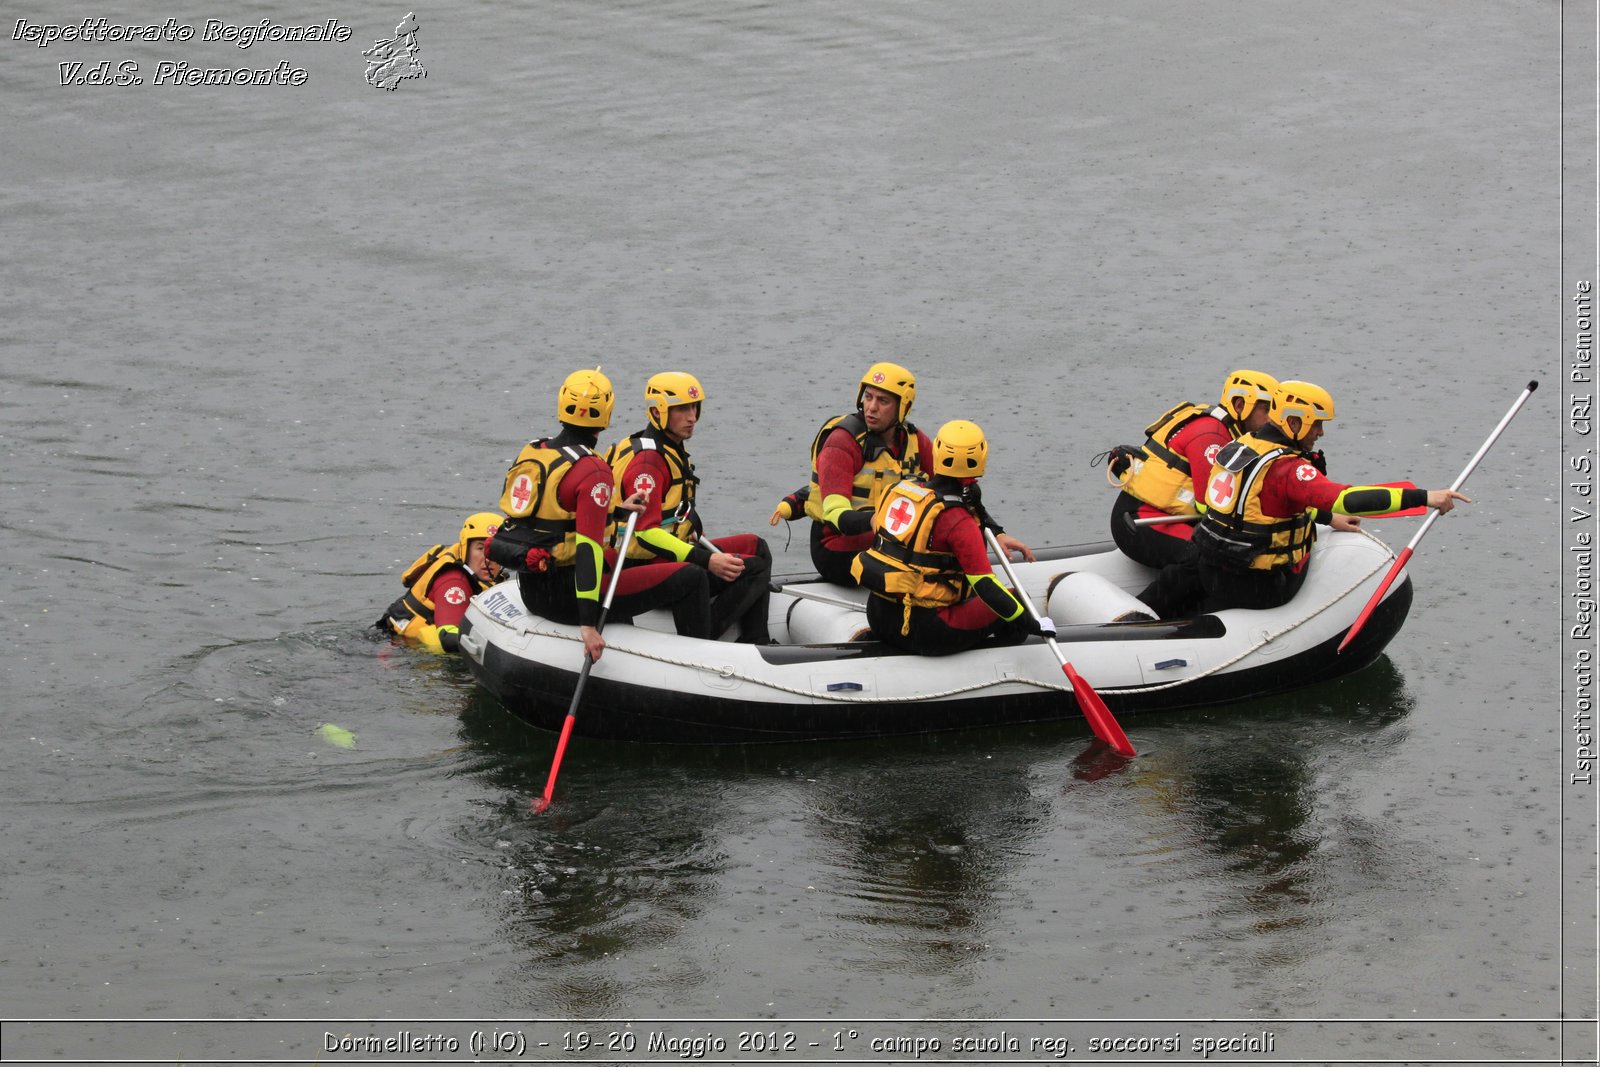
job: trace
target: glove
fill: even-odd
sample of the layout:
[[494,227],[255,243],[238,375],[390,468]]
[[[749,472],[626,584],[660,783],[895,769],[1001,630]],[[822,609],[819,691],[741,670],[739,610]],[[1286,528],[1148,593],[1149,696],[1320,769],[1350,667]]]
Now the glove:
[[1055,639],[1056,631],[1053,620],[1046,616],[1040,616],[1035,622],[1029,633],[1049,639]]
[[867,511],[849,510],[841,513],[838,518],[837,528],[841,534],[852,535],[870,532],[872,528],[871,515]]
[[779,502],[769,519],[769,525],[776,526],[782,521],[792,521],[804,514],[805,503],[809,496],[809,485],[787,495]]
[[549,569],[552,557],[548,550],[538,547],[534,547],[527,550],[524,562],[526,570],[533,573],[542,573]]

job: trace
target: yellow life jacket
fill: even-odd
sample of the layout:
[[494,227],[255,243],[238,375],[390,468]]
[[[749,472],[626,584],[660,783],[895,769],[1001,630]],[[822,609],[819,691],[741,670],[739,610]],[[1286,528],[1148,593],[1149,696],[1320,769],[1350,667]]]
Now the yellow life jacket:
[[[613,445],[604,457],[612,469],[620,497],[631,495],[634,487],[621,482],[636,452],[647,450],[658,451],[666,462],[670,478],[666,487],[653,487],[650,491],[652,498],[659,501],[662,515],[661,529],[691,546],[698,539],[699,527],[694,517],[695,492],[699,480],[687,452],[679,445],[647,429]],[[615,512],[607,530],[608,542],[614,544],[628,514],[621,510]],[[629,546],[628,559],[654,560],[660,558],[636,541]]]
[[877,535],[871,547],[857,555],[850,568],[857,583],[876,595],[903,602],[906,610],[901,634],[908,634],[911,608],[938,608],[959,603],[969,595],[969,584],[953,553],[929,549],[936,521],[948,506],[964,507],[959,495],[942,495],[923,483],[904,479],[888,490],[873,517]]
[[1304,454],[1288,446],[1247,434],[1221,449],[1206,484],[1204,513],[1192,541],[1205,559],[1221,566],[1261,571],[1297,565],[1308,556],[1315,539],[1315,509],[1308,509],[1288,518],[1265,515],[1259,502],[1268,470],[1279,460],[1299,462]]
[[842,426],[853,436],[862,452],[863,464],[853,480],[851,504],[853,510],[874,511],[892,486],[902,479],[916,476],[920,470],[918,447],[919,435],[914,425],[908,422],[900,423],[906,434],[906,444],[903,457],[895,457],[882,439],[868,429],[864,419],[858,411],[828,419],[818,432],[811,448],[812,467],[809,494],[805,504],[806,515],[817,521],[823,521],[823,495],[819,488],[817,460],[824,443],[834,429]]
[[457,552],[458,546],[435,545],[413,562],[403,574],[401,580],[408,588],[406,593],[389,607],[385,615],[391,628],[401,636],[417,638],[423,628],[432,624],[435,617],[435,603],[428,595],[434,581],[441,571],[453,567],[458,568],[467,576],[473,596],[489,587],[490,583],[483,582],[467,566]]
[[1171,514],[1193,515],[1197,513],[1193,472],[1187,458],[1169,447],[1168,443],[1174,434],[1198,418],[1209,416],[1218,419],[1236,439],[1241,427],[1222,407],[1208,408],[1185,401],[1168,411],[1145,429],[1146,439],[1141,454],[1132,460],[1122,478],[1121,488],[1144,503]]
[[527,443],[506,473],[500,509],[518,527],[530,532],[530,547],[541,547],[550,551],[557,566],[571,566],[575,557],[576,513],[562,509],[558,502],[558,488],[561,480],[576,461],[587,455],[597,455],[592,449],[581,445],[552,446],[547,439]]

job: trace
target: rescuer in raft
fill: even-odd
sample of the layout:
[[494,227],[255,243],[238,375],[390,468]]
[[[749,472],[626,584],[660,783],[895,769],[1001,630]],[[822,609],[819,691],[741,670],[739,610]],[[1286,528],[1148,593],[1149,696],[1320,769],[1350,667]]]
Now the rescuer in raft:
[[1359,516],[1425,506],[1445,514],[1470,498],[1452,489],[1404,489],[1367,485],[1347,485],[1329,479],[1312,460],[1310,450],[1334,416],[1334,402],[1327,390],[1308,382],[1292,380],[1278,384],[1269,415],[1269,425],[1226,446],[1219,452],[1203,488],[1203,515],[1193,537],[1203,598],[1198,610],[1208,613],[1229,608],[1273,608],[1288,602],[1302,586],[1320,522],[1339,530],[1359,530]]
[[957,419],[942,426],[931,444],[929,464],[933,473],[922,480],[905,479],[888,488],[871,521],[876,532],[873,544],[855,558],[851,574],[868,591],[867,618],[875,637],[894,646],[927,655],[951,654],[975,647],[992,634],[1005,643],[1019,643],[1031,634],[1055,636],[1049,618],[1035,624],[1022,603],[993,573],[984,534],[985,514],[970,504],[987,464],[988,441],[978,424]]
[[768,611],[772,554],[763,538],[746,532],[706,540],[696,498],[698,477],[685,445],[701,418],[706,397],[698,378],[683,372],[663,372],[648,379],[645,392],[648,427],[612,445],[606,456],[623,496],[640,494],[645,498],[628,561],[686,563],[707,571],[711,601],[710,637],[718,638],[737,620],[740,642],[769,644]]
[[[801,512],[811,518],[810,545],[812,560],[823,580],[842,585],[852,585],[851,571],[856,555],[873,544],[873,515],[889,489],[901,480],[928,473],[925,459],[932,449],[928,436],[907,420],[916,395],[916,377],[902,365],[881,361],[868,368],[858,387],[855,411],[828,419],[819,430],[811,446],[811,484],[785,497],[773,512],[769,523],[797,519]],[[1003,549],[1031,561],[1035,558],[1030,548],[989,521]],[[975,504],[979,514],[987,518],[980,501]]]

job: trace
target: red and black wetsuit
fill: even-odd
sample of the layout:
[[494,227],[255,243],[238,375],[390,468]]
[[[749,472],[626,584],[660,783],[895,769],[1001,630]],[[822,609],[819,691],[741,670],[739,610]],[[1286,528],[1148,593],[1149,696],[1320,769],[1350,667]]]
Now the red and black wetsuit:
[[903,601],[876,594],[867,597],[867,618],[875,636],[889,644],[925,655],[945,655],[973,648],[992,634],[1009,643],[1019,643],[1039,630],[1022,604],[994,575],[981,522],[968,507],[959,502],[962,486],[955,478],[935,477],[926,484],[945,497],[947,504],[934,519],[926,550],[929,556],[949,555],[954,561],[950,570],[971,593],[956,603],[938,607],[910,607],[909,614]]
[[[840,518],[841,528],[821,521],[813,521],[810,538],[811,559],[824,581],[845,585],[854,585],[849,568],[857,554],[871,545],[874,535],[870,527],[871,510],[846,511]],[[816,456],[815,466],[817,490],[812,494],[814,505],[819,506],[830,496],[854,497],[856,478],[867,462],[861,446],[847,426],[836,426],[825,439]],[[885,433],[873,435],[872,440],[897,459],[906,455],[909,436],[903,424],[897,424]],[[920,474],[921,459],[932,454],[932,441],[920,428],[917,433],[918,470],[901,472],[908,477]]]
[[[703,530],[689,490],[672,493],[666,489],[675,483],[665,450],[671,449],[675,464],[692,478],[692,466],[681,444],[652,429],[634,435],[633,440],[649,439],[655,447],[635,447],[619,482],[621,496],[628,497],[638,492],[646,493],[646,502],[636,521],[636,543],[656,558],[650,561],[630,560],[623,579],[629,581],[632,571],[646,568],[691,566],[702,569],[709,567],[713,552],[698,540]],[[768,619],[770,592],[771,553],[764,539],[754,534],[732,534],[711,540],[717,551],[741,556],[745,564],[741,575],[729,582],[705,570],[711,601],[708,637],[718,638],[736,621],[740,624],[739,641],[765,644],[770,638]],[[663,515],[663,504],[675,505],[672,516]],[[683,507],[687,513],[680,519],[677,508]]]
[[[1289,519],[1314,510],[1316,523],[1326,524],[1334,513],[1360,515],[1427,506],[1428,490],[1339,483],[1322,474],[1318,463],[1272,426],[1255,433],[1254,438],[1268,445],[1285,445],[1293,451],[1272,461],[1260,479],[1259,506],[1262,513],[1271,519]],[[1302,586],[1314,547],[1314,529],[1299,561],[1264,569],[1250,568],[1211,549],[1206,534],[1196,537],[1198,577],[1205,596],[1199,610],[1210,613],[1228,608],[1273,608],[1289,602]]]

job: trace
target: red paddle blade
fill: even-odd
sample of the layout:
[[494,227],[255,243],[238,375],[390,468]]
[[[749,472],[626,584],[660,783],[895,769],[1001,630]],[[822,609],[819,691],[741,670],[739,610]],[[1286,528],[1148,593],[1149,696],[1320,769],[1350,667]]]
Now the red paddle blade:
[[1375,592],[1364,607],[1337,648],[1336,653],[1342,653],[1363,627],[1398,575],[1404,568],[1412,554],[1412,548],[1408,545],[1397,557]]
[[1136,756],[1136,751],[1107,706],[1099,695],[1075,670],[1069,662],[1063,668],[1083,713],[1096,736],[1124,757]]
[[569,708],[554,754],[546,785],[542,797],[533,801],[530,808],[534,814],[541,813],[550,806],[562,759],[575,722],[576,701],[582,690],[582,680],[587,677],[587,669],[591,661],[586,658],[585,665],[585,673],[575,693],[573,706]]

